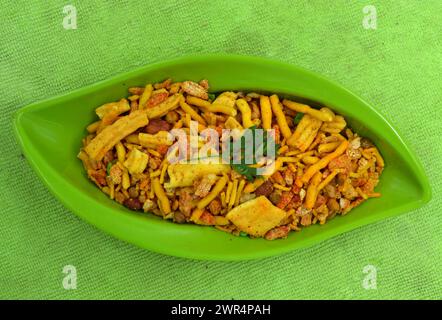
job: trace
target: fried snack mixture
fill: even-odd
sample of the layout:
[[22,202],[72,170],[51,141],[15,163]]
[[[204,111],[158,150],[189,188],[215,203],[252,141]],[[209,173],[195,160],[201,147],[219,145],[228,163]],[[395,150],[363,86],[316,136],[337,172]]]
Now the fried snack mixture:
[[[337,215],[344,215],[367,199],[381,195],[374,191],[384,166],[384,160],[376,147],[368,140],[360,137],[349,129],[344,118],[327,108],[316,109],[304,104],[280,98],[276,94],[269,96],[256,93],[223,92],[216,96],[209,92],[208,80],[176,82],[168,79],[162,82],[129,89],[129,96],[119,101],[105,104],[95,109],[99,120],[89,125],[78,158],[82,160],[88,176],[100,189],[112,199],[132,210],[148,212],[177,223],[190,223],[213,226],[220,230],[239,236],[261,237],[270,240],[287,237],[291,230],[297,231],[312,224],[323,224]],[[273,129],[273,138],[278,147],[275,163],[272,171],[260,176],[253,173],[259,163],[253,165],[207,164],[202,163],[190,164],[170,163],[166,154],[173,143],[168,134],[173,129],[183,129],[188,140],[191,121],[198,121],[198,133],[207,128],[215,129],[220,135],[223,129],[261,128],[266,130]]]

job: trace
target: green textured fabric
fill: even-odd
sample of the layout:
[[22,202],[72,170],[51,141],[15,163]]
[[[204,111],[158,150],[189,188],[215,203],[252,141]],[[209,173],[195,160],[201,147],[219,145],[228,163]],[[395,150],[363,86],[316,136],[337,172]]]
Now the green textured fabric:
[[[442,92],[442,4],[441,0],[363,1],[287,1],[283,0],[253,1],[78,1],[70,1],[77,9],[78,21],[76,30],[65,30],[62,25],[64,1],[21,1],[2,1],[0,13],[0,135],[0,298],[76,298],[219,299],[376,298],[442,298],[442,235],[441,202],[442,184],[442,145],[440,141]],[[370,102],[389,119],[419,156],[431,181],[433,200],[424,208],[346,233],[310,248],[263,260],[231,263],[193,261],[155,254],[114,239],[82,221],[66,209],[53,197],[31,169],[14,139],[11,120],[14,111],[27,104],[70,91],[146,64],[187,54],[222,52],[262,56],[289,62],[318,72],[338,82]],[[64,265],[75,265],[78,277],[77,290],[65,290],[62,285]],[[377,30],[365,30],[362,23],[364,5],[375,5],[378,17]],[[374,265],[377,269],[377,290],[366,290],[362,285],[365,265]]]

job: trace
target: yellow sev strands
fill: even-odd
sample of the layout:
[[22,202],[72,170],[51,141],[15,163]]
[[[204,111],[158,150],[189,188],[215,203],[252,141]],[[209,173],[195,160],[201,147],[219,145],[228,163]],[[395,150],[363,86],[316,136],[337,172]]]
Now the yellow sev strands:
[[270,98],[271,105],[273,113],[275,116],[278,124],[280,128],[282,134],[285,139],[289,139],[292,134],[290,129],[286,121],[285,115],[282,110],[281,105],[279,101],[279,97],[276,95],[272,95]]
[[312,209],[316,201],[316,200],[318,193],[318,186],[320,183],[322,175],[320,172],[316,172],[312,180],[308,186],[307,189],[304,206],[307,209]]
[[164,182],[164,180],[167,168],[168,168],[168,164],[167,160],[165,160],[162,165],[161,173],[160,174],[160,178],[159,180],[162,185]]
[[226,193],[226,204],[228,204],[230,200],[230,196],[232,191],[233,183],[232,181],[228,181]]
[[206,100],[191,96],[187,96],[186,99],[187,103],[198,107],[205,111],[216,112],[222,113],[230,116],[235,117],[237,113],[236,109],[233,108],[226,105],[220,104],[219,103],[213,104]]
[[236,198],[234,204],[234,206],[238,206],[240,199],[241,196],[245,185],[245,180],[241,179],[241,181],[239,183],[237,191]]
[[307,105],[284,99],[282,103],[283,103],[283,105],[292,110],[298,112],[311,115],[311,116],[316,118],[319,120],[326,122],[331,122],[333,119],[333,115],[330,113],[324,110],[318,110],[314,109]]
[[147,101],[148,101],[151,96],[153,91],[153,87],[152,84],[147,84],[144,89],[139,101],[139,109],[144,109],[146,106]]
[[266,179],[262,178],[263,177],[255,179],[253,182],[249,182],[245,188],[244,189],[244,193],[251,193],[253,192],[266,181],[264,180]]
[[271,129],[272,119],[272,111],[269,97],[265,96],[260,96],[260,107],[262,122],[262,126],[264,130],[268,130]]
[[227,183],[228,179],[227,175],[223,175],[216,183],[215,185],[207,196],[200,200],[197,204],[197,208],[199,209],[203,209],[213,200],[214,200],[223,189]]
[[236,179],[234,179],[233,183],[232,190],[229,201],[228,206],[229,211],[233,206],[235,202],[236,198],[237,191],[238,185],[238,180]]
[[206,121],[190,106],[185,102],[184,97],[181,97],[180,102],[180,106],[186,113],[190,115],[191,118],[199,123],[204,126],[207,125]]
[[338,147],[338,148],[331,153],[326,156],[310,166],[305,172],[301,179],[302,183],[307,183],[312,177],[314,175],[319,171],[327,166],[329,162],[344,153],[348,146],[349,142],[345,139]]
[[169,201],[161,184],[159,179],[157,178],[153,178],[152,183],[153,190],[158,199],[160,207],[160,208],[164,214],[167,214],[171,212],[171,209]]
[[238,99],[236,102],[236,104],[241,113],[242,117],[242,124],[244,128],[248,128],[254,125],[254,124],[251,119],[251,110],[246,100],[242,99]]
[[318,189],[318,192],[324,188],[327,184],[331,182],[331,181],[336,175],[345,170],[339,169],[334,169],[319,185],[317,189]]

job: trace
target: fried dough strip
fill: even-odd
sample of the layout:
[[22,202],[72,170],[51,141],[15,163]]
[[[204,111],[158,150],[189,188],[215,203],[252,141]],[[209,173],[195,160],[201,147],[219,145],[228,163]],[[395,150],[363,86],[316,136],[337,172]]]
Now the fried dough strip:
[[304,207],[307,209],[312,209],[315,203],[319,192],[318,187],[321,181],[322,175],[319,171],[313,176],[312,180],[308,186],[306,194]]
[[190,115],[192,119],[205,126],[207,125],[207,122],[190,106],[186,103],[184,98],[183,96],[180,100],[180,106],[184,111]]
[[207,196],[199,201],[197,204],[197,208],[199,209],[203,209],[214,199],[215,199],[225,186],[227,184],[228,178],[225,174],[216,183],[215,185]]
[[254,124],[251,119],[251,110],[246,100],[242,99],[238,99],[236,102],[236,104],[238,108],[241,112],[242,116],[242,124],[244,128],[248,128],[253,126]]
[[262,122],[262,126],[264,130],[266,130],[271,129],[272,119],[272,111],[269,97],[265,96],[261,96],[260,99],[260,103]]
[[333,115],[326,111],[322,110],[318,110],[314,109],[307,105],[284,99],[282,103],[285,106],[291,110],[302,113],[307,114],[319,120],[326,122],[331,122],[333,119]]
[[107,114],[111,113],[115,113],[116,117],[117,116],[125,112],[130,110],[130,106],[127,100],[125,99],[121,99],[120,101],[116,102],[107,103],[102,105],[95,110],[96,113],[100,119],[103,119]]
[[171,213],[171,209],[169,201],[161,184],[159,178],[155,178],[152,180],[152,184],[154,192],[158,199],[159,204],[161,211],[165,214]]
[[314,164],[309,167],[305,172],[301,179],[302,182],[305,183],[309,182],[309,181],[314,174],[315,174],[320,170],[326,167],[330,161],[334,159],[344,153],[348,146],[349,142],[345,139],[338,147],[338,148]]
[[130,114],[119,119],[111,125],[108,126],[104,129],[86,146],[85,150],[90,157],[96,161],[100,161],[108,151],[112,149],[118,142],[141,127],[146,126],[149,122],[145,112],[140,110],[141,111],[135,111]]
[[170,111],[176,109],[179,105],[180,100],[182,96],[181,94],[174,94],[166,99],[165,101],[151,108],[144,109],[144,111],[147,115],[149,119],[152,119],[159,118],[165,115]]
[[278,96],[274,94],[270,98],[270,100],[272,111],[276,118],[278,124],[280,128],[281,132],[285,139],[289,139],[292,134],[290,129],[286,121],[285,115],[282,110],[280,102]]

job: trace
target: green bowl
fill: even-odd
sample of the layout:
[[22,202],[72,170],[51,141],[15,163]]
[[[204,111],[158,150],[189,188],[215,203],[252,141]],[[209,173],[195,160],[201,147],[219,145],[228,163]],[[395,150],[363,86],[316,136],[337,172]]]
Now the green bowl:
[[[153,64],[142,68],[61,96],[27,106],[17,111],[14,121],[16,135],[28,160],[43,181],[61,202],[80,217],[104,231],[133,244],[159,253],[188,258],[218,260],[240,260],[266,257],[309,246],[334,236],[376,221],[418,208],[430,200],[431,192],[427,178],[421,165],[393,127],[371,106],[344,88],[309,71],[284,63],[253,57],[222,55],[194,56]],[[210,79],[211,91],[234,90],[274,92],[299,101],[306,101],[315,105],[325,105],[345,116],[350,126],[358,133],[369,138],[377,145],[385,159],[386,166],[377,189],[382,194],[381,198],[368,200],[345,216],[335,218],[324,225],[314,225],[297,232],[292,232],[287,239],[272,241],[233,236],[210,227],[174,224],[150,214],[135,213],[111,200],[88,180],[81,163],[76,157],[81,145],[81,140],[85,135],[85,127],[95,119],[94,109],[101,104],[127,96],[128,87],[143,85],[148,82],[156,82],[169,77],[177,81],[188,79],[199,80],[205,78]]]

